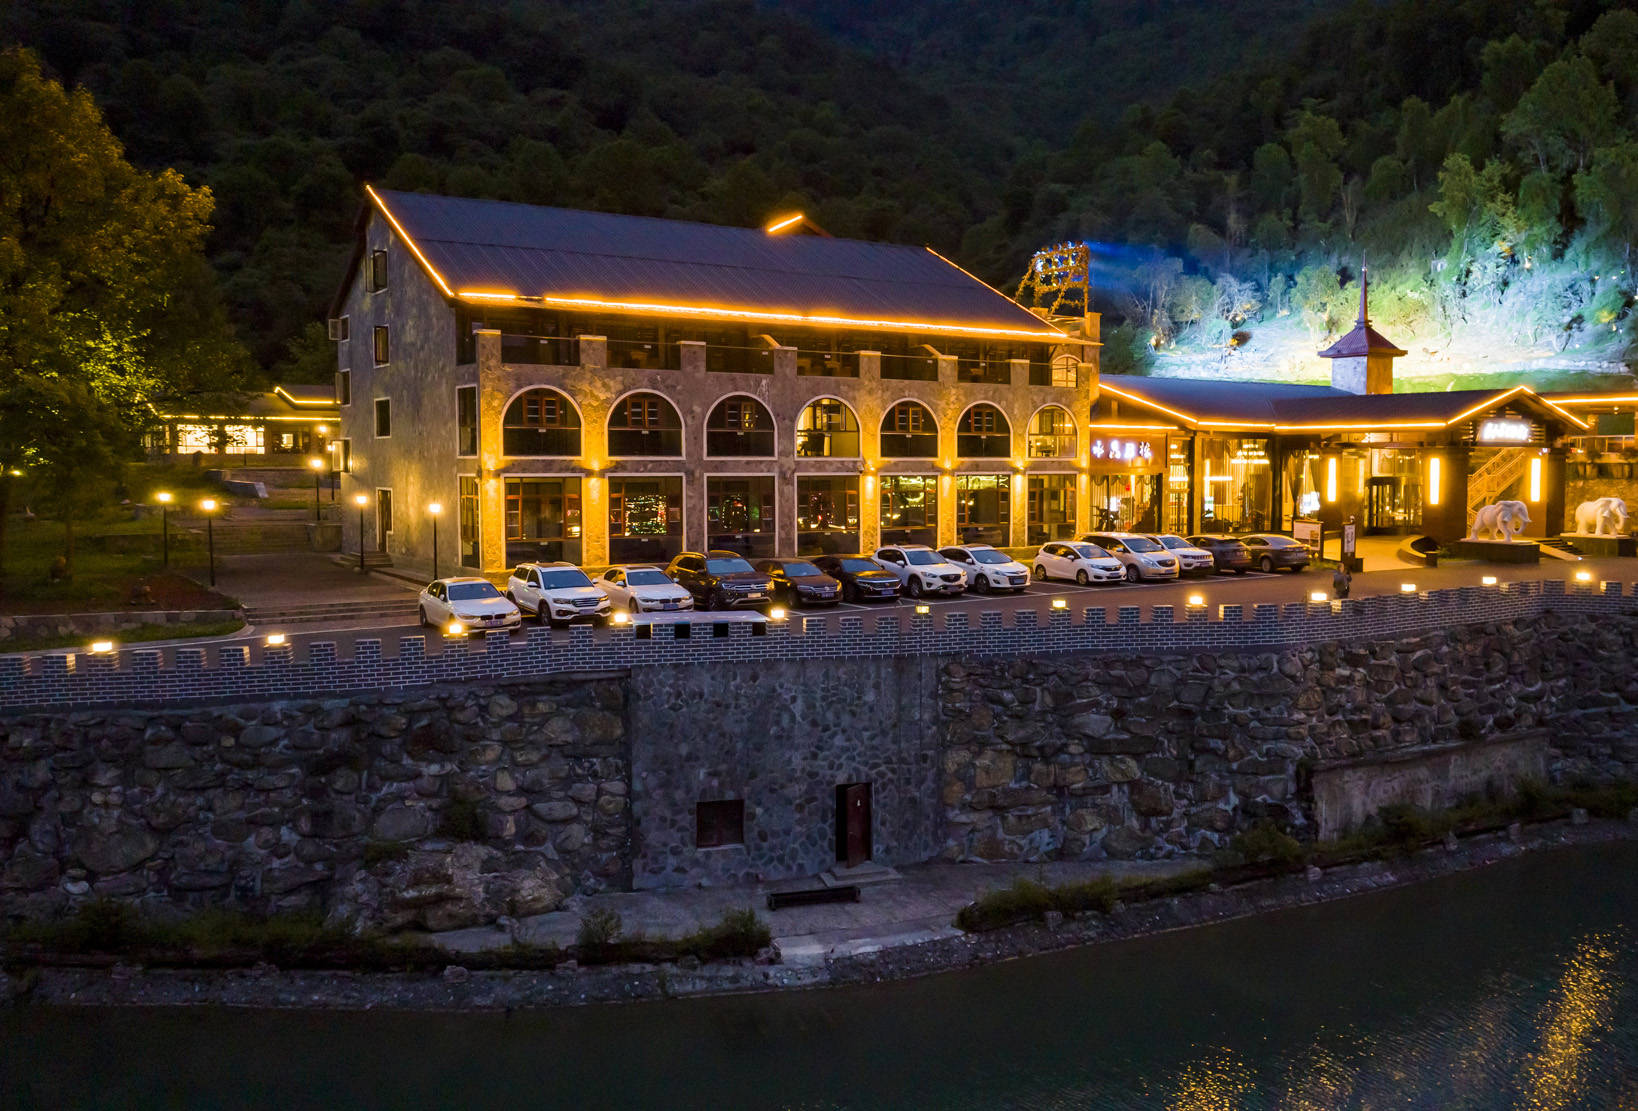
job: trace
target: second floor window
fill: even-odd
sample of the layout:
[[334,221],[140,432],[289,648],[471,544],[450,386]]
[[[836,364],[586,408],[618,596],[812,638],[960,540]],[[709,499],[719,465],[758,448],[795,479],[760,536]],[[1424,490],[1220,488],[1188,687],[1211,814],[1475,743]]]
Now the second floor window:
[[338,372],[337,383],[337,399],[338,405],[351,405],[350,371],[343,370]]
[[390,398],[379,398],[374,401],[375,436],[379,438],[386,438],[391,436]]
[[374,326],[373,335],[373,343],[374,361],[376,365],[384,365],[388,363],[390,354],[389,341],[389,331],[387,326]]
[[478,418],[477,389],[474,385],[457,388],[457,455],[465,457],[475,456],[478,452]]
[[387,252],[383,249],[371,251],[368,262],[368,276],[367,287],[369,291],[374,292],[387,289]]

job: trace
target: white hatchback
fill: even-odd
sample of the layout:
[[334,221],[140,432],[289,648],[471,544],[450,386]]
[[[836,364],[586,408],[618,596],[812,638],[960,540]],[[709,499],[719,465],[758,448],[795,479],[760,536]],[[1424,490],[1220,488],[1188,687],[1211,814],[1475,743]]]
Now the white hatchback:
[[1097,582],[1117,582],[1123,580],[1125,574],[1123,564],[1104,549],[1090,542],[1062,541],[1043,544],[1032,563],[1036,580],[1072,580],[1082,585]]
[[917,599],[927,594],[959,595],[965,591],[966,573],[945,559],[940,553],[924,545],[907,545],[885,546],[877,549],[873,556],[875,563],[898,576],[905,595]]
[[691,594],[657,567],[650,565],[616,565],[607,569],[596,581],[596,585],[609,599],[612,605],[634,614],[654,612],[686,611],[694,609],[694,600]]
[[938,549],[941,555],[964,572],[967,589],[980,593],[995,591],[1022,592],[1029,583],[1029,569],[991,545],[958,545]]
[[518,565],[509,579],[506,594],[521,610],[533,613],[538,621],[556,624],[601,620],[611,612],[609,597],[595,586],[583,570],[569,563],[555,562],[542,564],[527,563]]
[[433,581],[421,591],[418,600],[419,619],[422,626],[434,625],[447,630],[452,622],[459,622],[463,631],[497,628],[512,628],[521,626],[521,614],[518,608],[485,579],[474,577],[453,577]]

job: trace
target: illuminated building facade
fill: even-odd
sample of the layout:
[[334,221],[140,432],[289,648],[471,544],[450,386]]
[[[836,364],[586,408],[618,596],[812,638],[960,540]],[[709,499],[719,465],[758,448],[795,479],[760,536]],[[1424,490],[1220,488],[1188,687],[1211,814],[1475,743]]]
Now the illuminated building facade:
[[414,563],[430,559],[432,503],[443,507],[443,554],[474,570],[497,571],[526,559],[563,559],[588,565],[666,560],[681,549],[730,548],[752,556],[867,550],[883,542],[1032,544],[1088,528],[1087,417],[1097,390],[1097,317],[1076,318],[1072,334],[1030,312],[929,250],[829,238],[801,219],[758,230],[371,190],[358,224],[353,262],[332,311],[331,332],[338,344],[337,393],[352,491],[367,496],[364,545]]
[[309,456],[330,457],[330,445],[337,435],[339,410],[331,387],[290,385],[245,398],[229,412],[161,404],[157,407],[157,421],[146,442],[150,455],[157,457],[225,457],[259,466],[288,466],[306,468]]

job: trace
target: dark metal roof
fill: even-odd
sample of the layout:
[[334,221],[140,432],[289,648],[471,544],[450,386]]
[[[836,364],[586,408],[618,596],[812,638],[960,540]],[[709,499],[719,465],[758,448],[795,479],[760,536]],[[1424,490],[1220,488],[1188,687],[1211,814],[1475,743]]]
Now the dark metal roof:
[[1363,356],[1372,354],[1399,357],[1408,353],[1392,343],[1370,326],[1368,311],[1368,272],[1362,265],[1360,281],[1360,305],[1355,327],[1329,347],[1317,353],[1321,358],[1342,358]]
[[1470,412],[1477,414],[1504,404],[1532,410],[1548,419],[1573,424],[1575,419],[1528,388],[1358,395],[1331,387],[1220,379],[1175,379],[1106,375],[1101,380],[1102,387],[1117,397],[1121,392],[1184,415],[1189,423],[1264,425],[1362,425],[1388,428],[1410,424],[1449,423]]
[[748,310],[898,322],[942,324],[1045,335],[1057,333],[1037,316],[925,248],[804,235],[771,235],[756,229],[383,190],[377,190],[379,203],[412,241],[452,295],[473,291],[693,306],[729,306]]

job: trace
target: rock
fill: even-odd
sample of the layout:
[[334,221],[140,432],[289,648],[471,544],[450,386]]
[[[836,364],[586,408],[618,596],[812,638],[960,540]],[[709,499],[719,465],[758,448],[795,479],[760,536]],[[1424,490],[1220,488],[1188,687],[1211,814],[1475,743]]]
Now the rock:
[[1112,783],[1126,783],[1137,779],[1141,773],[1136,760],[1128,756],[1112,756],[1103,761],[1105,776]]
[[1065,723],[1066,730],[1086,738],[1102,738],[1108,735],[1113,726],[1113,719],[1105,714],[1094,712],[1077,714]]
[[571,888],[542,853],[504,854],[489,847],[463,842],[445,851],[416,851],[399,860],[384,862],[353,874],[332,914],[355,919],[361,929],[401,930],[415,927],[433,930],[457,929],[549,912],[559,907]]
[[1323,877],[1322,869],[1314,865],[1308,865],[1305,871],[1305,878],[1310,884],[1319,882]]
[[373,828],[373,835],[380,840],[398,842],[411,841],[427,836],[431,831],[433,822],[432,815],[422,807],[390,806],[376,818]]
[[1146,780],[1136,780],[1128,785],[1128,799],[1136,813],[1149,817],[1162,817],[1171,815],[1175,806],[1175,802],[1171,789],[1166,785]]
[[1113,859],[1132,859],[1151,847],[1155,841],[1153,837],[1125,826],[1119,826],[1110,830],[1105,834],[1100,843],[1106,854]]
[[133,824],[123,824],[109,832],[86,831],[80,835],[75,848],[75,857],[95,874],[110,875],[126,871],[137,866],[154,855],[159,846],[158,838],[147,829]]
[[471,972],[463,966],[455,965],[449,965],[442,971],[441,978],[445,983],[454,984],[463,984],[469,982],[471,978]]
[[1091,808],[1072,810],[1065,819],[1065,825],[1069,830],[1079,833],[1091,833],[1103,828],[1107,823],[1105,818],[1101,811]]
[[1001,787],[1011,783],[1016,771],[1016,758],[1010,753],[995,751],[986,751],[973,761],[974,787],[978,789]]
[[25,842],[15,849],[0,876],[0,889],[31,891],[43,890],[55,885],[60,875],[60,867],[55,857],[39,852]]
[[530,813],[543,821],[552,822],[559,822],[572,820],[580,816],[579,806],[573,802],[563,800],[534,804],[529,807]]
[[159,770],[171,770],[193,767],[196,762],[188,746],[180,741],[173,740],[166,743],[148,747],[143,751],[143,763],[146,768]]
[[238,736],[237,743],[240,747],[255,749],[263,748],[277,742],[283,735],[284,731],[275,726],[263,724],[254,724],[243,729]]
[[1573,825],[1586,825],[1589,820],[1588,811],[1584,808],[1577,807],[1571,809],[1571,821]]
[[1046,929],[1051,930],[1056,930],[1062,927],[1064,920],[1064,916],[1062,912],[1054,910],[1048,910],[1043,916],[1043,923]]

